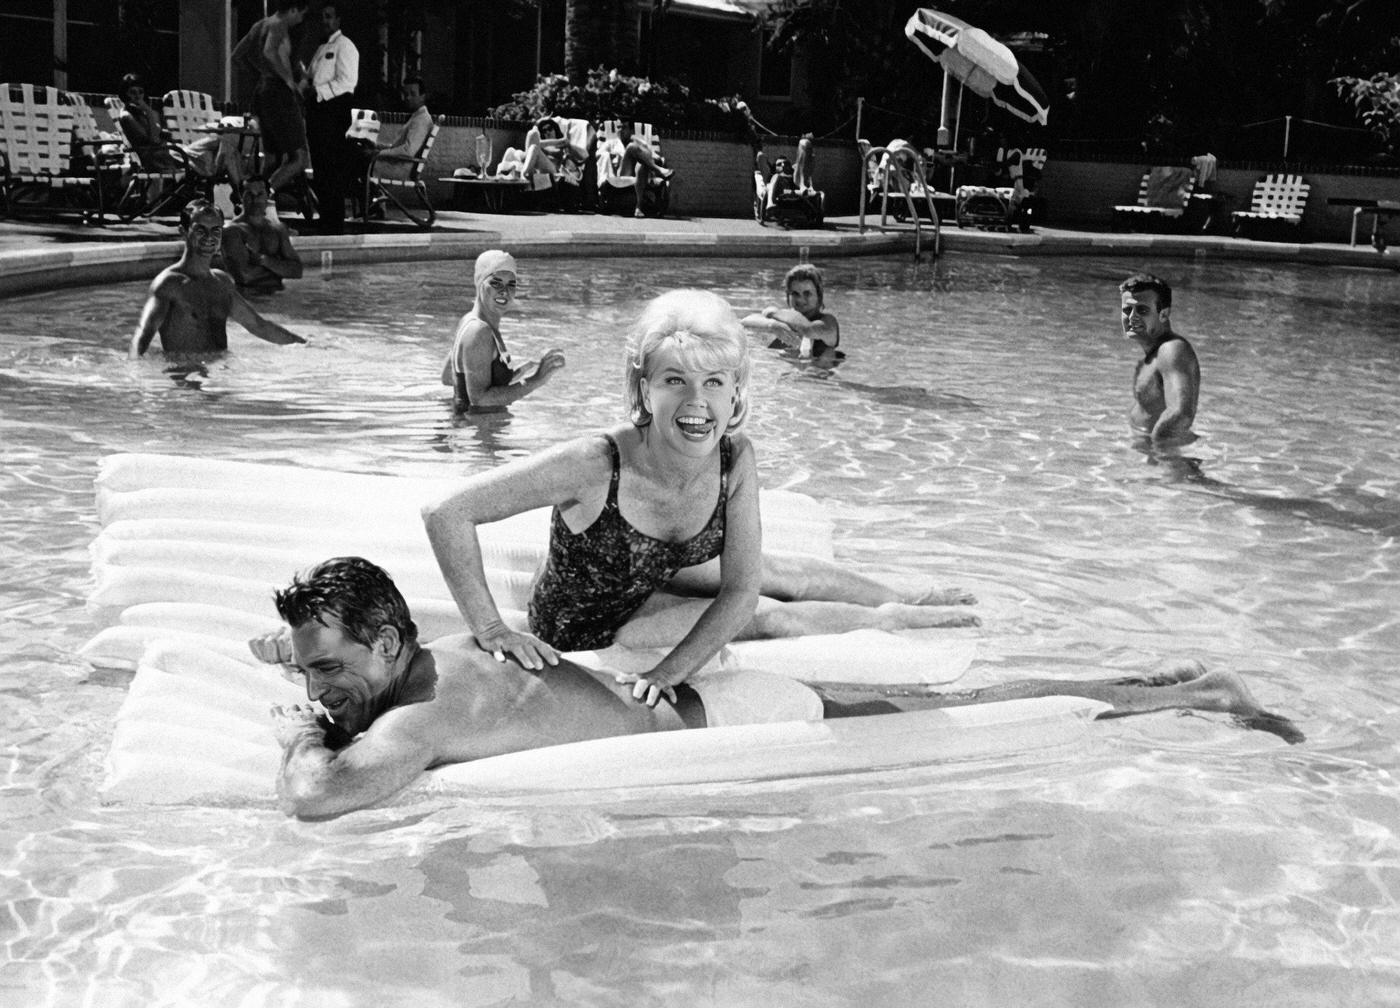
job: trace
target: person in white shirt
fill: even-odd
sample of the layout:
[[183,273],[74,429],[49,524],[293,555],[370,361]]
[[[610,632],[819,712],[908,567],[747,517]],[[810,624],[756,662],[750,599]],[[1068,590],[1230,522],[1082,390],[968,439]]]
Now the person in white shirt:
[[325,39],[315,52],[304,85],[307,90],[307,131],[322,234],[344,234],[345,203],[358,163],[358,155],[346,137],[352,118],[353,93],[358,83],[359,54],[357,48],[340,30],[340,18],[336,3],[326,3],[321,6],[321,27]]

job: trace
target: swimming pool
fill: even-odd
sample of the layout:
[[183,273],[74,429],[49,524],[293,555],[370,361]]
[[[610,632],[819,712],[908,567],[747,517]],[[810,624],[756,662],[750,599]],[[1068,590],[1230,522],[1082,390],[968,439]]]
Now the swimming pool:
[[1388,273],[1195,262],[1158,264],[1178,289],[1174,320],[1202,355],[1201,441],[1172,458],[1134,449],[1123,420],[1134,351],[1117,333],[1115,285],[1127,262],[965,257],[924,264],[878,259],[823,263],[849,358],[832,372],[758,350],[753,427],[765,486],[798,488],[831,504],[842,558],[971,587],[982,600],[981,656],[972,681],[1141,669],[1161,655],[1186,653],[1243,672],[1264,705],[1295,717],[1310,739],[1294,749],[1211,716],[1160,715],[1097,724],[1084,744],[1053,755],[745,789],[656,792],[529,804],[431,800],[306,826],[266,809],[103,807],[96,794],[126,676],[90,672],[73,654],[93,630],[84,609],[95,461],[109,451],[154,450],[415,476],[476,470],[619,416],[620,335],[642,300],[672,285],[710,286],[744,308],[769,302],[783,264],[622,260],[523,263],[524,311],[504,328],[516,354],[563,346],[570,368],[508,415],[454,421],[437,378],[450,330],[469,299],[462,264],[366,266],[303,282],[258,306],[315,343],[280,349],[231,332],[235,353],[192,378],[167,375],[159,359],[124,360],[142,284],[6,300],[0,326],[2,707],[4,988],[28,1003],[158,1004],[1037,1005],[1379,1004],[1400,999],[1400,802],[1395,655],[1400,652],[1400,579],[1397,575],[1400,288]]

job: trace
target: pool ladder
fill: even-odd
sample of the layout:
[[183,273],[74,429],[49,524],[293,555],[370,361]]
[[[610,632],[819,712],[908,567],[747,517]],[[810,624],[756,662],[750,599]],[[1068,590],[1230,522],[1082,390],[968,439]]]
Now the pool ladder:
[[[917,201],[920,194],[915,192],[916,185],[922,192],[933,229],[933,254],[936,258],[940,252],[941,223],[929,184],[924,181],[929,178],[924,159],[913,147],[903,148],[895,155],[891,155],[887,147],[871,147],[867,141],[861,139],[858,143],[863,153],[862,164],[859,221],[860,234],[866,230],[867,193],[872,190],[879,196],[881,208],[880,227],[885,228],[888,214],[892,178],[897,189],[896,199],[902,201],[909,218],[914,223],[915,239],[914,257],[917,261],[921,257],[923,224]],[[905,163],[907,159],[912,159],[920,181],[916,183]]]

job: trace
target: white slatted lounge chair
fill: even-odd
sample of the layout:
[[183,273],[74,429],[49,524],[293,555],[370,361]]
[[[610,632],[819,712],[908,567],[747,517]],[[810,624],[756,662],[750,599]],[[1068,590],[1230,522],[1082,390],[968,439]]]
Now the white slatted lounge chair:
[[1257,237],[1269,240],[1297,240],[1311,186],[1300,175],[1284,174],[1271,174],[1257,181],[1253,189],[1250,210],[1231,213],[1236,233],[1239,237]]
[[1180,225],[1194,187],[1194,173],[1188,167],[1161,166],[1151,168],[1142,176],[1136,204],[1113,206],[1114,230],[1134,230],[1169,229]]

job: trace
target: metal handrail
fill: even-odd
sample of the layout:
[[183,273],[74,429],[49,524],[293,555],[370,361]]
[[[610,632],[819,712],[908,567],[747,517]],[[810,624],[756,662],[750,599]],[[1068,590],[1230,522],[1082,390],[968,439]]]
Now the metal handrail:
[[[887,147],[870,147],[862,140],[865,151],[860,174],[859,215],[859,233],[865,233],[868,179],[878,178],[880,186],[881,211],[880,228],[886,228],[891,175],[893,177],[913,222],[915,231],[915,260],[919,259],[922,251],[922,221],[915,201],[909,173],[902,161],[906,156],[912,158],[920,179],[927,180],[928,174],[924,160],[915,149],[902,149],[897,156],[891,156]],[[928,181],[923,181],[923,191],[934,230],[933,253],[935,259],[940,253],[941,223]]]

